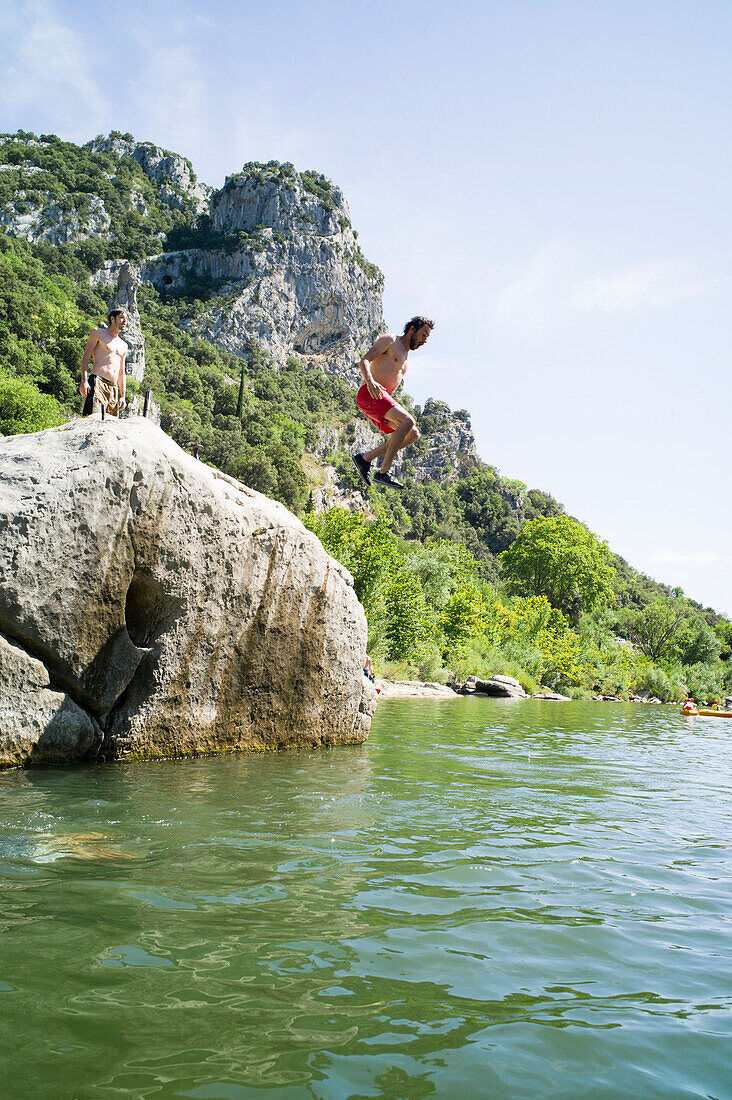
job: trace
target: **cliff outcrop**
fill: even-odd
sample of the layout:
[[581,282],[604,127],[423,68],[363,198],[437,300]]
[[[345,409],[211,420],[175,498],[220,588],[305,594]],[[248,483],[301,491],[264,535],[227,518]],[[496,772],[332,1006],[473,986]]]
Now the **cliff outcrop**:
[[131,135],[112,134],[97,138],[81,147],[46,134],[40,138],[22,133],[0,135],[0,228],[31,243],[72,244],[91,239],[112,243],[124,228],[134,227],[150,240],[162,239],[175,222],[190,220],[207,211],[213,189],[198,182],[189,160],[147,142],[136,142]]
[[413,475],[417,481],[435,480],[442,485],[458,478],[464,462],[478,459],[469,414],[464,410],[452,411],[446,403],[429,398],[422,409],[417,411],[417,419],[422,435],[416,446],[405,453],[413,469]]
[[[109,154],[118,161],[133,161],[139,165],[147,177],[159,185],[158,194],[161,201],[171,209],[183,212],[191,212],[197,215],[206,212],[213,189],[197,180],[191,163],[188,159],[147,142],[137,142],[130,134],[122,135],[112,133],[108,137],[100,136],[87,143],[86,147],[95,153]],[[136,203],[138,210],[142,211],[144,200],[138,197]]]
[[155,757],[304,745],[359,743],[367,736],[376,695],[362,673],[367,627],[349,575],[286,508],[194,460],[149,421],[88,418],[50,431],[0,440],[0,663],[7,672],[0,684],[0,763],[7,765],[99,755]]
[[[210,212],[189,235],[192,247],[152,256],[139,265],[139,278],[166,292],[190,293],[192,287],[208,287],[210,296],[186,327],[188,331],[237,355],[246,355],[253,340],[271,355],[275,364],[284,364],[289,356],[343,378],[353,379],[353,365],[383,329],[382,303],[383,276],[361,253],[345,199],[339,188],[314,173],[298,173],[291,165],[247,166],[210,197]],[[95,279],[113,284],[118,278],[120,262],[108,262]]]

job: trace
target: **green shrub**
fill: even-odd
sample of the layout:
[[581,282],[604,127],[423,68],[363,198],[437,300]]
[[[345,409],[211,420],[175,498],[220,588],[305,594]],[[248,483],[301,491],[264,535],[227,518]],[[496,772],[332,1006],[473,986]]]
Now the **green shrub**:
[[683,693],[683,687],[677,678],[672,678],[661,668],[655,665],[648,665],[635,680],[633,687],[635,691],[645,690],[650,692],[651,696],[655,696],[665,702],[682,699]]
[[41,393],[36,386],[29,382],[0,373],[0,435],[10,435],[36,432],[60,425],[65,419],[62,410],[54,398],[49,395]]
[[698,664],[682,669],[686,682],[686,693],[698,701],[710,702],[713,698],[722,699],[725,693],[724,668],[720,663],[712,664]]

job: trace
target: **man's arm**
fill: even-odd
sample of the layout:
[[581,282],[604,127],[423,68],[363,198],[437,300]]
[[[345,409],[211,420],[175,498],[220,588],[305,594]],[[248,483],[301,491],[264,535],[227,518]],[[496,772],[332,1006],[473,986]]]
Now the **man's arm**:
[[374,398],[378,398],[381,394],[381,389],[374,379],[371,370],[370,363],[385,351],[386,351],[393,341],[393,337],[389,334],[385,334],[377,339],[373,345],[363,356],[358,365],[369,393]]
[[119,392],[119,408],[122,409],[126,406],[126,375],[125,370],[126,356],[129,349],[125,342],[120,340],[123,349],[120,358],[120,366],[118,376],[117,384]]
[[89,387],[87,379],[89,364],[95,347],[98,340],[98,330],[94,329],[87,340],[83,356],[81,367],[81,382],[79,388],[80,395],[85,398],[89,391]]

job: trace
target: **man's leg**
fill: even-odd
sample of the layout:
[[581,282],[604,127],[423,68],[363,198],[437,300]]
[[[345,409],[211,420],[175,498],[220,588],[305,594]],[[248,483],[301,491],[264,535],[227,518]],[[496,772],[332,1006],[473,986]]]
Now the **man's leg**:
[[91,411],[93,416],[101,414],[103,418],[106,408],[106,395],[100,382],[99,378],[97,378],[97,382],[94,388],[92,407]]
[[372,463],[377,458],[382,456],[386,451],[388,443],[388,438],[378,445],[378,446],[367,452],[362,452],[362,456],[368,463]]
[[117,417],[119,410],[118,403],[119,401],[118,390],[116,386],[97,376],[94,389],[94,395],[92,407],[92,413],[101,413],[103,419],[107,416],[112,416]]
[[[351,456],[362,478],[367,484],[371,485],[370,465],[377,458],[383,456],[378,473],[374,476],[377,481],[386,477],[393,461],[399,451],[420,438],[420,433],[411,414],[400,405],[396,404],[384,414],[384,420],[393,430],[381,444],[367,452]],[[386,483],[401,487],[400,483],[390,480]]]
[[383,474],[388,472],[398,452],[407,446],[417,441],[420,437],[420,433],[411,414],[399,405],[396,405],[385,414],[385,419],[389,424],[394,426],[395,430],[390,434],[384,444],[383,457],[379,471]]

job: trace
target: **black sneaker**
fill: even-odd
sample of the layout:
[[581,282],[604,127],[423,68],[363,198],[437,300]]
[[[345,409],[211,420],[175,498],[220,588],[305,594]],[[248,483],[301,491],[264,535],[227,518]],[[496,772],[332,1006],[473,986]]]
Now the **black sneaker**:
[[379,469],[373,476],[373,483],[395,488],[404,488],[403,484],[391,477],[388,472],[382,473]]
[[371,486],[371,478],[370,473],[371,463],[364,458],[362,452],[351,456],[360,476],[367,486]]

